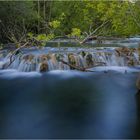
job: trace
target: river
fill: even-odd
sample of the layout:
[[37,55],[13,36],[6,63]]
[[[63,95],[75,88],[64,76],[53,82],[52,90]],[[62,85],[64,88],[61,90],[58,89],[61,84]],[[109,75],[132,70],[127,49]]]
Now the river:
[[14,139],[19,138],[27,139],[28,138],[38,139],[45,138],[65,138],[69,139],[76,138],[82,139],[83,138],[97,138],[118,139],[140,138],[140,95],[137,90],[136,85],[136,80],[139,74],[139,66],[134,67],[123,66],[109,65],[107,66],[103,66],[92,68],[93,72],[82,72],[75,70],[65,70],[55,69],[47,72],[41,73],[37,71],[29,71],[31,72],[19,71],[16,67],[11,67],[7,69],[0,70],[0,138]]

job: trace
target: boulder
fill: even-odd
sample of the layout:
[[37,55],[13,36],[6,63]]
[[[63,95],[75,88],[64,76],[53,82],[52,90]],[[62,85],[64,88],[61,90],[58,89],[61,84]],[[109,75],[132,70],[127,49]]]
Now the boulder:
[[94,64],[93,60],[92,57],[93,59],[92,54],[88,53],[86,56],[86,62],[87,66],[93,66]]
[[44,62],[40,64],[40,66],[39,70],[41,73],[45,72],[49,70],[47,62]]
[[[69,65],[70,64],[74,66],[76,66],[76,60],[74,56],[74,54],[68,54]],[[72,67],[70,67],[70,69],[75,69]]]

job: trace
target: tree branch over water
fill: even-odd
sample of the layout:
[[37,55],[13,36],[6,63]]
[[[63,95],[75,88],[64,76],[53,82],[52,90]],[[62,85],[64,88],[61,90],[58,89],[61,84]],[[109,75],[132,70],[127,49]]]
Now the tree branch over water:
[[85,43],[88,39],[100,29],[106,25],[109,21],[110,20],[103,22],[100,26],[96,28],[93,32],[88,35],[84,40],[80,42],[81,44]]
[[[68,65],[68,66],[80,71],[87,72],[95,72],[91,70],[87,70],[90,68],[83,68],[85,67],[82,68],[71,64],[63,60],[58,60],[61,62],[66,65]],[[93,66],[92,67],[100,66],[100,64],[104,64],[105,66],[105,63],[103,62],[99,62],[97,63],[101,63]]]

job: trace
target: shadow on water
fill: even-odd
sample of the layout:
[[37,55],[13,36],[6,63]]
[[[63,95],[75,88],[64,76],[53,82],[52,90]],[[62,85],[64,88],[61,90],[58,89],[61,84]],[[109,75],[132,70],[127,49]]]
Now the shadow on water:
[[140,92],[139,90],[136,94],[136,98],[137,110],[137,120],[136,131],[135,138],[136,138],[140,139]]
[[20,73],[13,71],[4,71],[0,73],[0,138],[134,138],[136,131],[137,116],[136,112],[137,112],[135,97],[136,90],[135,85],[136,74],[130,73],[131,74],[112,73],[114,72],[106,73],[90,73],[72,72],[66,71],[68,72],[56,71],[47,73],[42,75],[38,73],[31,72],[30,74]]

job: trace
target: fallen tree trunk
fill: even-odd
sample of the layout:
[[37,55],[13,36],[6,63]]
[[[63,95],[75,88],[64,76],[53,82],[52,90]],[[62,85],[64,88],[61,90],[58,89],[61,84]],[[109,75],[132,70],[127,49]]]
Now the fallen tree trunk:
[[61,63],[65,64],[77,70],[83,71],[87,71],[86,70],[85,68],[81,68],[68,63],[68,62],[61,60],[58,61],[63,62]]
[[[88,70],[88,68],[84,68],[83,66],[83,68],[75,66],[63,60],[58,60],[61,62],[64,64],[65,64],[77,70],[85,72],[95,72],[91,70]],[[100,66],[99,63],[98,65],[94,65],[93,67]],[[106,63],[103,62],[99,62],[104,64]]]

